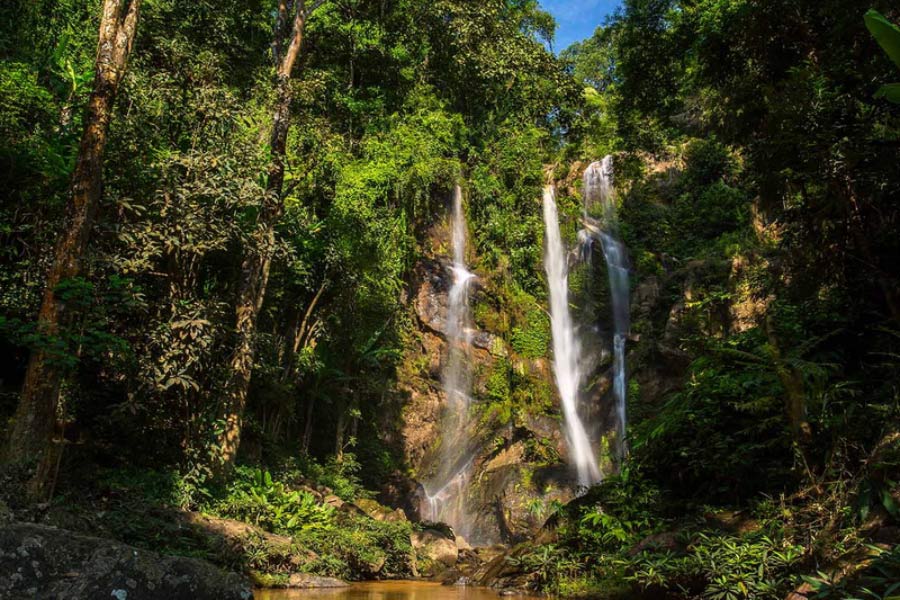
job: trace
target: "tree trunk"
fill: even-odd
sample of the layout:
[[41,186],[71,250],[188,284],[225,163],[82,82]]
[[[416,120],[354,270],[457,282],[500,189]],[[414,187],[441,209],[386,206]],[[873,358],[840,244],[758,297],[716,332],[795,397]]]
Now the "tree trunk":
[[296,366],[296,356],[307,340],[310,326],[310,318],[314,311],[327,285],[327,279],[321,285],[300,319],[299,312],[296,326],[292,327],[282,363],[282,381],[287,382],[292,380]]
[[315,396],[311,395],[308,400],[305,418],[303,435],[301,445],[301,454],[308,455],[312,432],[314,410],[315,406]]
[[[254,357],[254,340],[258,317],[265,295],[271,263],[275,248],[275,227],[283,211],[282,194],[284,178],[287,135],[289,130],[291,95],[290,78],[301,47],[307,13],[304,0],[280,0],[275,36],[275,56],[277,63],[277,97],[270,140],[271,159],[266,190],[257,220],[256,228],[246,249],[242,265],[236,305],[236,340],[228,380],[225,386],[225,424],[218,440],[220,463],[216,469],[227,473],[233,465],[240,442],[242,423],[251,376]],[[283,49],[288,17],[292,13],[294,17],[287,49]]]
[[[56,294],[56,288],[62,281],[78,276],[81,272],[82,262],[102,193],[103,157],[113,105],[134,40],[141,0],[104,0],[95,65],[96,74],[85,117],[85,125],[72,177],[66,227],[57,243],[53,262],[48,273],[38,317],[38,331],[49,339],[58,335],[65,320],[65,306]],[[6,454],[7,461],[33,461],[45,454],[53,454],[51,440],[55,422],[62,373],[51,352],[38,347],[30,356],[20,401],[11,425]],[[43,487],[46,482],[40,473],[51,473],[53,469],[46,464],[35,480],[37,488]],[[58,457],[45,455],[42,460],[55,463]]]
[[771,349],[773,362],[776,373],[785,391],[785,408],[794,441],[803,444],[809,441],[812,432],[807,418],[806,395],[805,387],[802,376],[784,360],[776,332],[773,317],[767,316],[765,321],[767,338]]

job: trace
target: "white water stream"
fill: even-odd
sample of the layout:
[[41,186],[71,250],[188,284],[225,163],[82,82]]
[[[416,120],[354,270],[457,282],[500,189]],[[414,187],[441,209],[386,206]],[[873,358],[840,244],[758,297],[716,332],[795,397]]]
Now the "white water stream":
[[434,474],[425,484],[425,501],[422,511],[423,519],[447,523],[455,532],[468,540],[477,541],[477,525],[467,509],[466,494],[468,490],[472,467],[470,452],[470,420],[469,416],[471,383],[472,323],[469,299],[470,285],[475,275],[468,270],[465,260],[467,230],[461,187],[455,186],[451,218],[451,235],[453,262],[450,268],[452,282],[449,290],[445,332],[448,352],[443,369],[443,386],[446,398],[446,406],[441,418],[441,444],[438,464]]
[[576,469],[579,486],[587,487],[599,482],[601,477],[596,456],[586,429],[578,413],[579,399],[583,375],[581,371],[582,360],[581,349],[569,308],[567,251],[560,234],[558,211],[553,186],[546,186],[543,193],[543,214],[546,231],[545,246],[545,267],[549,287],[552,339],[553,343],[553,368],[562,406],[570,457]]
[[[585,254],[590,255],[590,237],[599,240],[607,267],[613,320],[613,392],[616,416],[616,455],[620,462],[627,454],[626,431],[626,376],[625,343],[629,328],[629,275],[626,249],[618,235],[613,179],[613,156],[607,156],[601,161],[592,163],[585,171],[583,192],[585,229],[580,232],[579,240],[583,237],[587,240]],[[598,202],[603,211],[599,223],[590,216],[591,210]]]

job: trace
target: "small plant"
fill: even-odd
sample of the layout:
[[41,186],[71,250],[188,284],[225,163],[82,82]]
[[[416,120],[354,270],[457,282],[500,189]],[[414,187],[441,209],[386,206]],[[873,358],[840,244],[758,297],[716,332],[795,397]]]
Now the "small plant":
[[225,517],[233,518],[252,523],[273,532],[291,534],[310,529],[327,527],[333,523],[334,510],[331,506],[319,504],[311,493],[299,490],[291,490],[282,482],[274,481],[269,471],[244,467],[237,467],[233,482],[228,486],[225,497],[211,506],[211,511]]

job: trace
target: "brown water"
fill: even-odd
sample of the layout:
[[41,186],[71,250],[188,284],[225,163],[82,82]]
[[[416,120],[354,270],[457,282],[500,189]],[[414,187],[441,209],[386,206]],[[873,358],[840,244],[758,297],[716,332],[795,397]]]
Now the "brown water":
[[[500,597],[496,591],[488,588],[457,586],[445,586],[437,583],[413,581],[388,581],[386,582],[370,582],[354,584],[346,588],[305,590],[271,589],[257,590],[254,595],[254,600],[498,600]],[[516,600],[537,600],[535,596],[515,596]]]

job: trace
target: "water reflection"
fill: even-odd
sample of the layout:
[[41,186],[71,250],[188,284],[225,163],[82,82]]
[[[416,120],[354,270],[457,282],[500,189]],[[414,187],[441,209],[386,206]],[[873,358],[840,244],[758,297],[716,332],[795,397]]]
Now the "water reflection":
[[[496,600],[500,597],[496,591],[486,588],[455,586],[445,586],[437,583],[410,581],[391,581],[354,584],[345,588],[307,590],[289,589],[257,590],[254,595],[254,600]],[[514,596],[518,600],[535,600],[534,596]]]

